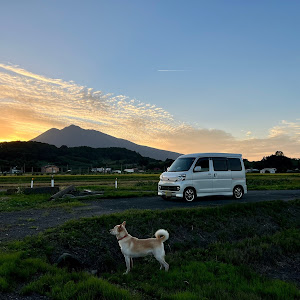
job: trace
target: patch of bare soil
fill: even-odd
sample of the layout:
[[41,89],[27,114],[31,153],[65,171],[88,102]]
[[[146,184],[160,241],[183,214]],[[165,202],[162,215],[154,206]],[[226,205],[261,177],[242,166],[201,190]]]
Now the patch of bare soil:
[[0,294],[0,300],[46,300],[50,299],[48,297],[36,294],[32,294],[29,296],[23,296],[17,293],[7,293],[5,294]]
[[271,278],[294,283],[300,288],[300,254],[296,254],[289,257],[283,256],[278,259],[276,259],[275,263],[270,263],[266,262],[260,265],[254,265],[253,268],[259,273]]

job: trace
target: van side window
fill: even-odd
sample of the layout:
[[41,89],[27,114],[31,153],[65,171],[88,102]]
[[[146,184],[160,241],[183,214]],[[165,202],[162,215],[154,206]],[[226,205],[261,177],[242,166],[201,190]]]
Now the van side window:
[[227,160],[226,158],[213,158],[213,161],[214,171],[228,171],[228,167]]
[[195,167],[198,166],[202,167],[201,168],[201,172],[205,172],[209,171],[209,159],[207,158],[199,158],[195,165]]
[[228,158],[229,166],[230,170],[233,171],[241,171],[242,169],[242,167],[241,162],[239,158]]

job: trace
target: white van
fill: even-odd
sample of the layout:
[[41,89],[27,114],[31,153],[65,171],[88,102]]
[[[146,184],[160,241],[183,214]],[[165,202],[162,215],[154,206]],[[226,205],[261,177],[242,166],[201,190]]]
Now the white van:
[[192,201],[197,197],[219,195],[232,196],[236,199],[240,199],[247,191],[245,169],[241,154],[213,153],[198,153],[179,156],[168,169],[168,170],[160,175],[160,180],[158,184],[158,195],[164,198],[173,197],[183,198],[187,201]]

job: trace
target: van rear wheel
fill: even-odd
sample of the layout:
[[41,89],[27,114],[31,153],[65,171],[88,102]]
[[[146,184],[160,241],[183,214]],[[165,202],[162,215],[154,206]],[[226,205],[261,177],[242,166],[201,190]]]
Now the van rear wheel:
[[189,202],[193,201],[196,197],[196,193],[194,189],[192,188],[187,188],[186,190],[185,188],[184,195],[184,199]]
[[244,191],[242,187],[240,186],[236,186],[233,190],[233,195],[234,199],[241,199],[244,193]]

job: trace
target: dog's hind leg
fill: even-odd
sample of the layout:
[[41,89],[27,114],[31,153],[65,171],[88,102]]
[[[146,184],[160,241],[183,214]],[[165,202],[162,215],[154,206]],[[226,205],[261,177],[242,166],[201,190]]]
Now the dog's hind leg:
[[169,270],[169,265],[164,259],[164,257],[160,256],[155,256],[155,257],[159,262],[161,266],[160,268],[161,270],[163,266],[164,267],[166,272],[167,271]]
[[130,267],[132,270],[133,266],[133,260],[134,259],[130,258]]
[[130,263],[131,258],[128,256],[124,256],[125,258],[126,265],[127,269],[125,273],[124,272],[124,276],[126,273],[127,275],[130,270],[131,261]]

